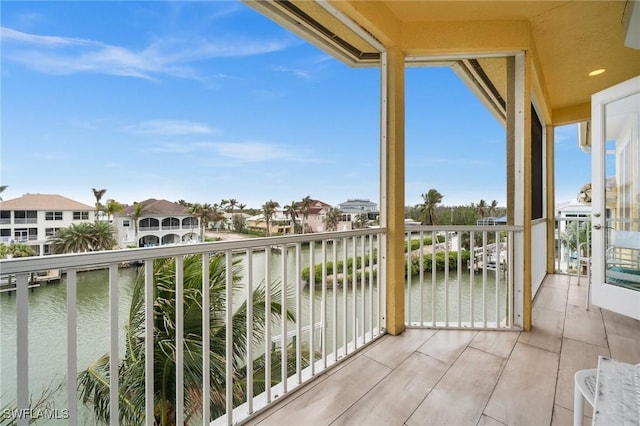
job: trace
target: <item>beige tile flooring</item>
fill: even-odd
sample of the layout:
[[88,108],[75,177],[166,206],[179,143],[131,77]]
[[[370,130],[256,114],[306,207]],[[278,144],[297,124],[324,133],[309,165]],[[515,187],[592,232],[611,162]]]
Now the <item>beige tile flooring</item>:
[[[510,332],[409,329],[399,336],[385,336],[338,367],[327,372],[265,412],[250,420],[247,424],[264,426],[271,425],[386,425],[571,425],[573,420],[573,375],[577,370],[596,367],[599,354],[631,363],[640,363],[640,322],[594,307],[585,311],[585,279],[578,288],[575,277],[548,275],[534,303],[532,332]],[[585,425],[590,423],[591,408],[585,403]]]

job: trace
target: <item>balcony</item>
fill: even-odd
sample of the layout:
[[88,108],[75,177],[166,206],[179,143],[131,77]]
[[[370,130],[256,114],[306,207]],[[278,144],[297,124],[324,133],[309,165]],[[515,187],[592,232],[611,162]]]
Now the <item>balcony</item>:
[[[596,307],[585,310],[585,286],[579,287],[575,276],[548,274],[535,300],[532,332],[428,329],[411,328],[399,336],[386,335],[335,368],[320,375],[310,384],[247,423],[253,425],[305,424],[322,425],[345,425],[356,424],[379,425],[572,425],[573,395],[573,376],[577,370],[596,367],[598,355],[605,355],[631,363],[640,363],[640,322]],[[584,424],[591,424],[591,409],[586,403]]]
[[[70,417],[86,415],[88,410],[79,402],[78,373],[88,367],[81,354],[86,343],[81,327],[94,313],[82,305],[85,269],[99,271],[109,307],[104,335],[107,354],[119,354],[105,369],[117,369],[125,347],[121,333],[129,309],[119,310],[130,291],[119,279],[122,265],[139,264],[145,295],[163,291],[153,272],[154,260],[171,259],[176,266],[170,301],[176,312],[191,312],[187,301],[187,259],[197,255],[196,265],[218,259],[227,271],[241,266],[240,288],[233,288],[234,276],[223,272],[222,300],[203,297],[198,303],[212,308],[197,321],[219,337],[216,359],[229,359],[239,341],[255,336],[242,357],[224,365],[221,378],[200,375],[198,387],[214,388],[222,402],[201,424],[353,424],[484,424],[495,421],[505,424],[567,424],[571,418],[574,371],[595,366],[599,354],[635,363],[640,362],[640,322],[594,308],[584,310],[585,286],[578,287],[575,275],[548,275],[538,291],[533,308],[533,331],[523,333],[519,327],[513,242],[520,237],[519,226],[454,227],[416,227],[405,233],[405,332],[398,336],[385,335],[387,286],[382,271],[389,266],[379,255],[387,242],[385,228],[70,255],[15,259],[2,262],[2,271],[16,281],[15,316],[4,324],[15,324],[15,350],[4,351],[5,370],[19,373],[3,383],[16,383],[14,388],[1,391],[16,398],[18,407],[27,408],[33,386],[34,354],[38,349],[29,345],[40,340],[31,325],[38,313],[30,299],[41,289],[27,290],[31,273],[53,268],[64,270],[65,318],[60,333],[67,335],[56,359],[68,358],[63,373]],[[142,419],[154,417],[154,357],[159,353],[152,319],[158,317],[155,300],[146,296],[141,304],[145,327],[141,328],[146,363],[140,411]],[[185,372],[185,319],[168,315],[161,322],[175,324],[176,334],[169,336],[179,342],[173,353],[177,389],[186,388],[191,372]],[[272,327],[259,327],[252,312],[280,302],[279,315],[289,310],[295,318],[288,321],[272,320]],[[122,402],[116,396],[123,385],[114,374],[109,387],[108,412],[122,413]],[[184,423],[185,394],[177,393],[177,423]],[[257,304],[243,304],[258,288],[265,288],[265,299]],[[202,359],[202,371],[213,371],[213,360]],[[245,320],[238,323],[234,315],[246,306]],[[201,275],[208,282],[212,272],[205,268]],[[49,322],[44,333],[52,335],[54,324]],[[279,283],[287,283],[287,292],[278,292]],[[272,385],[261,389],[257,384],[261,379]],[[47,346],[47,356],[54,357],[55,349]],[[236,395],[238,385],[243,389],[241,396]],[[230,307],[223,300],[234,300]]]

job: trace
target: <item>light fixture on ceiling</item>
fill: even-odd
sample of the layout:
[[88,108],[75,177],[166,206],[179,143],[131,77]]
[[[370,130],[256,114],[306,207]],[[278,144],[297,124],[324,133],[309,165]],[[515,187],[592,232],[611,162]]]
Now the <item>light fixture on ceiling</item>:
[[601,69],[596,69],[588,73],[589,76],[596,76],[602,74],[607,70],[603,68],[599,68]]

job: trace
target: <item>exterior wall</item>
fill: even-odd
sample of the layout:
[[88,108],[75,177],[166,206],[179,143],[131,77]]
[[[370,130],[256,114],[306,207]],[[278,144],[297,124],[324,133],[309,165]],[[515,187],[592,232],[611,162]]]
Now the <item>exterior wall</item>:
[[[114,218],[113,224],[116,229],[118,243],[120,248],[125,248],[132,245],[136,246],[147,245],[151,246],[169,244],[188,243],[200,241],[200,230],[199,223],[192,225],[183,223],[184,220],[192,217],[186,214],[184,215],[157,215],[141,216],[138,222],[139,224],[146,219],[154,219],[158,221],[158,226],[144,227],[138,226],[138,242],[136,242],[134,219],[130,217],[117,215]],[[163,220],[173,218],[178,220],[179,224],[173,225],[165,224],[163,227]]]
[[[91,223],[95,221],[95,211],[85,210],[64,210],[41,209],[37,210],[27,210],[30,212],[36,211],[36,218],[15,218],[15,211],[21,212],[25,210],[8,210],[10,218],[4,218],[0,223],[0,228],[2,236],[0,236],[0,243],[8,244],[13,242],[29,244],[39,255],[48,254],[48,242],[47,229],[64,228],[74,224],[85,222]],[[27,229],[27,236],[16,236],[17,231]],[[79,213],[79,219],[74,219],[74,213]],[[87,219],[82,219],[83,215]]]

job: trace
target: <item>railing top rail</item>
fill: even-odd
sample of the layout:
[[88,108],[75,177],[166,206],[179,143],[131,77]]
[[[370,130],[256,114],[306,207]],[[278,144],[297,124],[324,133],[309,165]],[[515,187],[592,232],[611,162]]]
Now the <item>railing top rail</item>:
[[472,231],[477,232],[487,231],[490,232],[513,231],[517,232],[525,230],[523,226],[505,225],[481,225],[483,226],[475,225],[438,225],[434,226],[428,225],[423,225],[419,226],[415,226],[405,227],[405,232],[422,231],[440,231],[445,232],[449,231],[466,232]]
[[129,262],[137,260],[161,258],[232,250],[261,249],[272,246],[278,246],[315,241],[332,240],[356,236],[382,234],[386,232],[386,228],[368,228],[368,229],[295,235],[245,239],[241,240],[179,245],[128,249],[72,254],[64,254],[39,257],[28,257],[0,260],[0,274],[5,275],[51,269],[60,269],[78,267],[90,267]]

